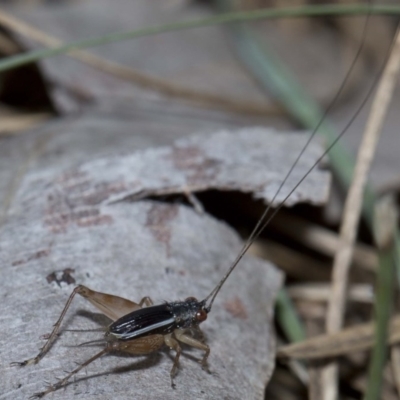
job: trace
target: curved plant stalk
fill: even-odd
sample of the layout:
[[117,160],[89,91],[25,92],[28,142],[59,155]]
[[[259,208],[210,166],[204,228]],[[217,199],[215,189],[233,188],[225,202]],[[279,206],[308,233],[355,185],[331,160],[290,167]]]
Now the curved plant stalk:
[[340,16],[347,16],[368,14],[381,15],[400,15],[400,6],[378,6],[371,8],[365,5],[353,4],[351,5],[313,5],[298,7],[276,9],[268,9],[245,12],[235,12],[225,13],[217,16],[200,19],[178,22],[162,25],[146,27],[142,29],[115,33],[77,41],[71,42],[67,44],[49,49],[38,50],[7,58],[0,62],[0,72],[8,70],[37,61],[57,55],[70,52],[74,50],[104,45],[110,43],[170,32],[197,28],[209,26],[267,19],[306,17],[329,16],[329,15]]

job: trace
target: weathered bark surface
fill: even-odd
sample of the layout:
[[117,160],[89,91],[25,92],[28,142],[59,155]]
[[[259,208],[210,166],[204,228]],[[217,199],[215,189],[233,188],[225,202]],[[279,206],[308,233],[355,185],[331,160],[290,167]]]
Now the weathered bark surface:
[[[83,284],[95,290],[119,295],[137,301],[148,294],[156,302],[184,299],[190,295],[202,299],[211,291],[240,249],[240,241],[237,235],[225,224],[185,206],[147,200],[131,201],[135,194],[172,187],[179,192],[191,187],[192,182],[213,188],[252,191],[256,197],[268,199],[287,169],[287,163],[298,154],[301,136],[282,136],[267,130],[255,129],[182,139],[169,147],[147,149],[129,155],[104,157],[68,168],[61,173],[55,156],[47,166],[28,169],[19,182],[0,229],[0,252],[2,315],[0,330],[0,348],[2,354],[0,392],[4,398],[25,399],[44,388],[44,381],[52,382],[98,351],[93,347],[73,347],[80,343],[101,337],[101,333],[64,332],[39,365],[22,368],[11,368],[8,363],[32,357],[43,344],[42,335],[49,333],[74,285]],[[208,319],[202,327],[211,350],[209,362],[212,373],[207,375],[194,361],[200,359],[202,353],[185,347],[174,391],[170,388],[169,375],[172,354],[168,349],[147,357],[106,356],[92,364],[67,389],[51,394],[52,398],[119,399],[221,399],[262,399],[265,385],[273,369],[275,346],[271,322],[274,299],[282,281],[282,275],[269,263],[246,256],[222,290]],[[107,324],[86,301],[80,298],[74,303],[63,325],[65,329],[87,329]],[[315,170],[297,195],[300,200],[323,201],[328,184],[326,172]],[[316,145],[310,151],[298,173],[302,174],[316,156]],[[59,164],[65,165],[67,156],[61,152]]]
[[[309,170],[321,154],[320,146],[316,144],[309,146],[304,157],[292,173],[284,187],[274,201],[278,188],[289,168],[293,163],[305,141],[305,137],[296,133],[279,134],[275,131],[262,128],[250,128],[235,132],[222,131],[210,136],[204,134],[178,140],[171,146],[153,148],[134,154],[109,156],[75,166],[63,172],[52,183],[49,203],[55,202],[58,206],[55,212],[60,213],[60,207],[65,207],[65,212],[89,209],[100,203],[107,204],[125,199],[136,200],[159,195],[194,193],[212,189],[231,190],[253,193],[254,197],[262,199],[269,203],[273,201],[275,205],[284,200],[289,192]],[[318,204],[328,196],[328,171],[314,171],[285,202],[286,207],[302,201]],[[38,172],[35,184],[41,179]]]
[[[218,93],[233,98],[268,104],[265,100],[267,94],[262,92],[256,83],[236,61],[235,57],[232,53],[223,27],[209,27],[205,29],[196,29],[143,38],[96,47],[89,50],[93,54],[155,77],[166,79],[180,87],[190,88],[209,93]],[[45,5],[36,5],[35,7],[9,6],[8,10],[14,15],[65,42],[107,34],[113,32],[136,29],[178,21],[202,18],[213,15],[212,10],[197,4],[167,5],[164,0],[142,1],[118,0],[86,0],[85,2]],[[151,98],[158,97],[157,92],[142,90],[139,83],[132,84],[76,60],[66,57],[53,57],[40,62],[44,77],[54,83],[51,90],[52,97],[61,112],[67,113],[78,108],[83,101],[97,101],[107,97],[121,98],[128,102],[141,97]],[[21,41],[29,48],[42,47],[25,37],[21,37]]]

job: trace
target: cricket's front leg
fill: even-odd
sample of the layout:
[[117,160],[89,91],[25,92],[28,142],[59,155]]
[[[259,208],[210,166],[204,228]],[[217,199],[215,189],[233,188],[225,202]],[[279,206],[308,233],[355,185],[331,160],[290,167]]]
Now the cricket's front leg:
[[181,353],[181,349],[177,340],[172,337],[172,333],[164,336],[164,341],[167,346],[176,351],[176,354],[174,360],[173,365],[170,372],[171,383],[171,387],[175,389],[175,385],[173,380],[176,374],[179,364],[179,360]]
[[207,362],[210,352],[210,347],[206,344],[198,340],[191,336],[187,335],[185,330],[182,330],[178,329],[174,331],[174,334],[177,340],[186,344],[204,351],[205,352],[203,357],[201,361],[200,362],[204,370],[208,371]]

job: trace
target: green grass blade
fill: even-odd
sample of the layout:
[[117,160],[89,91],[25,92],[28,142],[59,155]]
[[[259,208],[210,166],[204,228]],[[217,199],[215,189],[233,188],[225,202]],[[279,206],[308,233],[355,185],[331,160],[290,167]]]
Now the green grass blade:
[[394,248],[396,244],[396,230],[397,212],[395,202],[393,197],[385,197],[377,205],[375,215],[375,234],[377,246],[379,250],[379,267],[377,281],[375,308],[376,329],[375,334],[375,341],[369,368],[369,375],[367,387],[364,398],[366,400],[379,400],[381,397],[381,390],[383,379],[382,374],[387,361],[387,346],[388,326],[393,306],[394,292],[395,287],[394,282],[395,271]]
[[0,62],[0,72],[4,71],[50,57],[75,50],[103,45],[110,43],[170,32],[230,23],[252,21],[263,19],[327,16],[329,15],[342,16],[360,15],[369,13],[377,15],[400,15],[400,6],[376,6],[372,8],[365,5],[354,4],[352,5],[316,5],[288,8],[276,9],[278,8],[243,12],[233,12],[207,18],[178,22],[135,30],[124,32],[119,32],[73,42],[55,48],[33,51],[19,55],[9,57]]
[[[231,26],[238,52],[242,60],[262,84],[275,95],[301,125],[312,130],[319,124],[323,114],[319,107],[285,67],[268,51],[263,43],[244,24]],[[391,303],[393,299],[393,265],[396,266],[398,277],[400,273],[400,260],[399,231],[394,234],[394,245],[380,253],[380,262],[378,274],[378,294],[375,305],[377,312],[377,340],[373,352],[372,362],[370,366],[370,382],[368,387],[366,400],[379,400],[383,367],[386,360],[386,342],[387,326]],[[328,153],[334,173],[344,187],[348,187],[352,178],[354,167],[354,162],[352,157],[341,144],[337,143],[333,149]],[[374,231],[374,218],[375,198],[371,190],[367,188],[364,198],[363,216],[373,233]],[[328,146],[336,137],[336,133],[325,120],[320,126],[318,133],[324,137]]]
[[306,337],[302,323],[292,303],[292,302],[285,289],[282,289],[279,293],[277,298],[276,307],[276,316],[278,323],[285,335],[287,339],[291,342],[296,342],[304,340]]

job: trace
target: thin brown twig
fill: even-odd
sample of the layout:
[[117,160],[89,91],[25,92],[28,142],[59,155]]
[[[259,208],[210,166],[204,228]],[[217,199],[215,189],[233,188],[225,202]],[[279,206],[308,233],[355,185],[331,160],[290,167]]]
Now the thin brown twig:
[[327,281],[329,278],[329,274],[328,263],[326,266],[313,258],[282,244],[268,240],[262,239],[258,239],[253,244],[249,250],[249,254],[270,260],[272,262],[281,268],[287,276],[304,279],[308,281]]
[[[298,35],[311,29],[312,20],[305,18],[300,19],[282,19],[278,21],[279,24],[284,31],[289,34],[294,33]],[[275,0],[274,7],[292,7],[297,6],[299,7],[304,5],[308,2],[305,0]]]
[[[335,232],[296,216],[286,214],[282,212],[279,217],[272,221],[272,226],[277,228],[281,232],[298,241],[308,247],[328,256],[333,256],[337,251],[340,244],[339,239],[339,235]],[[376,251],[370,246],[357,243],[354,248],[352,262],[358,267],[372,271],[376,271],[378,263],[378,259]]]
[[[219,109],[251,115],[263,115],[261,116],[282,114],[285,111],[278,105],[258,102],[247,100],[239,100],[216,94],[203,92],[178,85],[167,80],[149,75],[126,66],[105,59],[83,50],[75,50],[65,54],[101,71],[130,82],[140,87],[150,90],[156,91],[164,95],[183,99],[205,108]],[[48,47],[56,47],[64,44],[62,41],[14,17],[0,9],[0,24],[4,27]]]
[[390,356],[391,354],[391,362],[392,374],[394,378],[396,388],[398,396],[400,397],[400,345],[394,345],[396,346],[392,346],[390,352],[391,350]]
[[3,55],[10,56],[15,54],[20,50],[17,44],[4,33],[0,31],[0,51]]
[[9,184],[4,193],[1,204],[0,211],[0,227],[4,224],[9,210],[14,200],[20,186],[25,176],[29,169],[32,165],[45,150],[50,138],[54,135],[53,130],[49,130],[49,132],[43,134],[38,137],[35,141],[33,145],[28,151],[25,158],[23,163],[20,164],[18,169],[14,175],[11,179]]
[[[368,384],[368,378],[366,375],[362,375],[354,378],[350,380],[349,385],[350,383],[350,386],[359,391],[364,392],[366,391]],[[398,400],[398,397],[396,395],[395,391],[393,391],[392,386],[386,382],[384,382],[382,386],[380,397],[381,400]]]
[[10,136],[15,135],[23,131],[38,125],[42,123],[53,116],[49,113],[28,113],[26,114],[18,114],[11,116],[1,116],[0,123],[0,136]]
[[[308,283],[306,284],[296,284],[288,286],[287,289],[289,294],[292,299],[319,302],[324,302],[329,299],[330,287],[328,284],[321,283],[313,284]],[[348,294],[349,300],[369,304],[373,303],[374,298],[373,287],[369,284],[354,284],[349,287]]]
[[[374,321],[368,323],[358,324],[351,327],[342,329],[337,332],[329,334],[322,334],[317,336],[313,336],[300,342],[282,346],[278,348],[277,355],[278,358],[291,359],[320,360],[329,357],[334,357],[346,355],[371,349],[374,343],[376,324]],[[400,343],[400,313],[392,317],[390,321],[388,334],[387,343],[391,345]]]
[[[340,232],[340,245],[335,257],[334,262],[332,281],[332,287],[328,309],[326,323],[327,333],[333,333],[339,331],[343,324],[343,318],[345,307],[349,268],[351,263],[353,251],[362,204],[363,194],[370,167],[381,132],[384,119],[387,113],[395,86],[400,65],[400,38],[399,30],[396,34],[395,43],[380,81],[371,109],[358,154],[353,180],[346,200]],[[337,363],[332,363],[323,369],[321,384],[323,389],[323,400],[336,400],[338,393],[337,383],[338,377]]]

